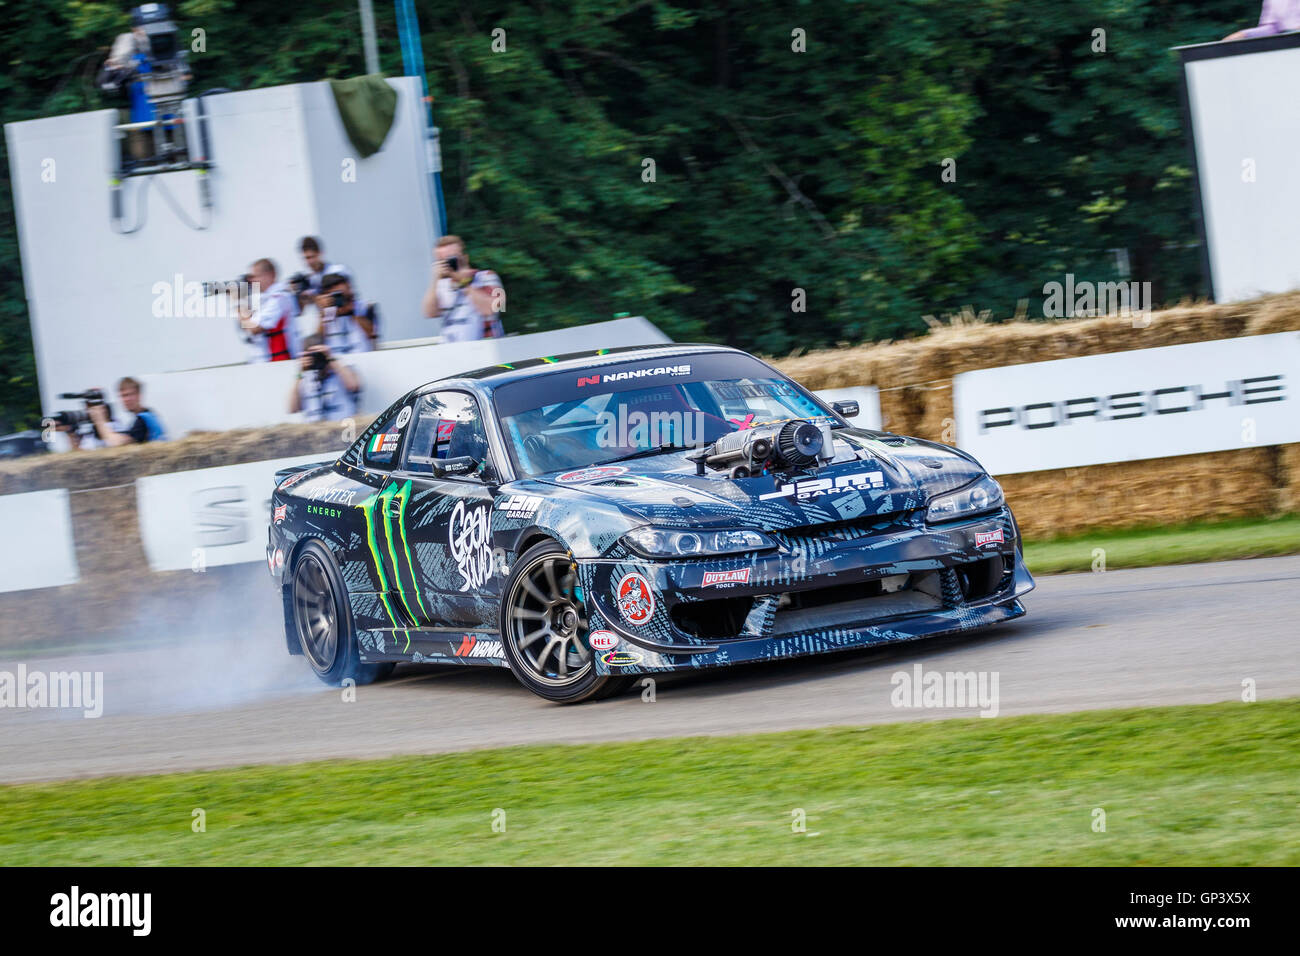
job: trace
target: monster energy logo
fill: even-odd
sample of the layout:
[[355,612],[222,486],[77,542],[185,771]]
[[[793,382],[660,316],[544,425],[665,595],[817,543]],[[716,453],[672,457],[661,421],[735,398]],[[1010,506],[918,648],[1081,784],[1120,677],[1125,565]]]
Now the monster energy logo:
[[[379,579],[381,600],[394,629],[407,629],[399,621],[390,594],[394,589],[409,621],[428,619],[429,613],[423,602],[418,583],[418,578],[405,532],[405,512],[412,484],[409,480],[400,485],[391,484],[384,491],[372,495],[356,506],[362,509],[366,525],[367,542]],[[415,601],[413,608],[403,580],[402,564],[398,559],[396,544],[399,539]],[[385,550],[390,561],[394,579],[391,587],[389,583],[383,554]],[[392,515],[390,505],[395,499],[399,504],[398,514]],[[407,648],[411,641],[407,631]],[[384,542],[380,543],[381,529]]]

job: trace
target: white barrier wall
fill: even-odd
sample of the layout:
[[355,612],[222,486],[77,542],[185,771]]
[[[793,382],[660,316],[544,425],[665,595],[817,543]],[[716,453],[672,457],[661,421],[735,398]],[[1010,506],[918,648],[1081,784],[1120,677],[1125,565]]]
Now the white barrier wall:
[[73,584],[79,580],[67,489],[52,490],[0,496],[0,525],[4,530],[6,545],[0,549],[0,593]]
[[958,446],[974,455],[993,474],[1008,474],[1300,442],[1300,410],[1293,387],[1300,378],[1300,333],[1290,332],[1026,364],[958,374],[953,381]]
[[[645,318],[636,317],[570,328],[490,340],[392,348],[346,356],[346,361],[358,371],[364,386],[360,412],[378,413],[411,388],[442,377],[499,363],[597,348],[665,343],[672,341]],[[287,410],[299,366],[296,362],[276,362],[139,376],[145,385],[144,402],[159,413],[171,438],[193,430],[220,430],[264,426],[298,419]]]
[[[423,138],[424,120],[417,78],[389,80],[399,95],[395,120],[381,151],[365,159],[356,158],[325,82],[275,87],[205,97],[214,170],[209,175],[214,203],[206,229],[191,229],[165,200],[164,190],[195,223],[202,221],[197,171],[127,178],[123,191],[127,229],[144,222],[129,236],[114,231],[109,220],[115,110],[105,110],[6,124],[24,276],[44,409],[52,410],[56,393],[111,386],[123,375],[142,375],[244,362],[249,353],[229,316],[155,315],[159,284],[234,280],[264,255],[277,262],[282,278],[302,268],[297,242],[306,234],[323,236],[328,260],[345,263],[354,271],[362,294],[381,303],[386,340],[430,335],[430,324],[420,313],[435,234]],[[187,103],[190,136],[198,138],[193,101]]]
[[1211,287],[1215,301],[1230,302],[1300,287],[1300,259],[1295,255],[1300,232],[1300,100],[1295,91],[1300,85],[1300,33],[1242,41],[1213,43],[1181,48],[1186,92],[1186,119],[1192,135]]

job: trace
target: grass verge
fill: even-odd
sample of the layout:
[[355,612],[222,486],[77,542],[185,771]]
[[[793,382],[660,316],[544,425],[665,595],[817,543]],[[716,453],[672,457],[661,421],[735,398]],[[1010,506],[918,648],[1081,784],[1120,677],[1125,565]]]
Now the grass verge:
[[[1300,700],[917,723],[747,736],[592,745],[514,748],[448,755],[245,768],[236,770],[0,787],[0,860],[9,865],[224,864],[804,864],[1297,865],[1300,851]],[[206,814],[206,832],[191,832],[195,809]],[[793,832],[792,821],[804,811],[807,833]],[[1105,832],[1093,831],[1098,809],[1105,812]],[[504,814],[505,832],[493,832],[493,821]]]
[[1091,570],[1097,548],[1104,549],[1107,569],[1190,563],[1295,554],[1300,553],[1300,515],[1287,515],[1271,519],[1250,519],[1098,532],[1054,539],[1026,541],[1024,547],[1026,562],[1032,572],[1040,574]]

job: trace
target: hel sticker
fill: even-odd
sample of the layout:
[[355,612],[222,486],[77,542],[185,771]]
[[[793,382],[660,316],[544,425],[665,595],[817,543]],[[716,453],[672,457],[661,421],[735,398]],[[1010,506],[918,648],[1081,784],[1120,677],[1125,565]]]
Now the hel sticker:
[[715,585],[748,584],[751,569],[745,568],[731,571],[707,571],[703,573],[702,586],[706,587]]
[[634,666],[640,663],[643,659],[642,655],[631,652],[609,652],[601,657],[602,662],[609,666]]
[[986,532],[976,532],[975,537],[975,547],[981,547],[988,544],[1004,543],[1004,534],[1002,529],[997,530]]
[[587,482],[605,478],[614,477],[626,473],[627,468],[622,466],[601,466],[575,470],[559,475],[555,480],[562,483],[572,483]]
[[624,576],[618,583],[615,594],[620,613],[627,622],[635,626],[642,626],[650,620],[655,610],[655,601],[651,587],[648,581],[638,573],[633,572]]
[[287,504],[275,507],[273,517],[274,523],[279,524],[283,522],[286,518],[287,512]]
[[308,474],[308,470],[304,470],[290,475],[283,480],[278,486],[279,489],[285,489],[304,477]]
[[591,632],[588,638],[588,643],[593,650],[605,651],[609,651],[617,646],[619,639],[613,632],[606,630],[600,630]]
[[398,414],[394,426],[395,429],[400,429],[404,427],[410,419],[412,411],[410,406],[406,406],[401,409]]

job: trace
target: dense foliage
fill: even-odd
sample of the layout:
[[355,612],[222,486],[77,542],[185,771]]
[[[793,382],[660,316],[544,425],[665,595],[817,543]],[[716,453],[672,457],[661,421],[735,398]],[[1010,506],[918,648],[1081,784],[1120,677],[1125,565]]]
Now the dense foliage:
[[[1135,280],[1152,281],[1158,302],[1200,292],[1190,172],[1178,105],[1176,44],[1212,40],[1253,21],[1253,5],[1222,0],[898,0],[791,2],[732,0],[697,9],[641,0],[488,0],[432,2],[417,3],[436,120],[443,131],[446,199],[451,230],[469,239],[476,262],[499,270],[510,292],[509,331],[538,330],[631,312],[649,315],[675,338],[732,342],[768,352],[909,334],[925,328],[923,318],[969,305],[1001,319],[1021,306],[1038,315],[1043,285],[1070,272],[1081,278],[1116,279],[1115,250],[1126,250]],[[356,0],[294,5],[274,0],[182,0],[172,3],[183,30],[205,30],[206,52],[191,54],[198,88],[242,88],[359,74],[363,64]],[[51,0],[37,7],[0,0],[0,116],[6,122],[103,106],[91,80],[129,6],[86,0]],[[0,159],[0,431],[34,423],[39,417],[6,155]],[[382,68],[402,72],[394,7],[376,0]]]

